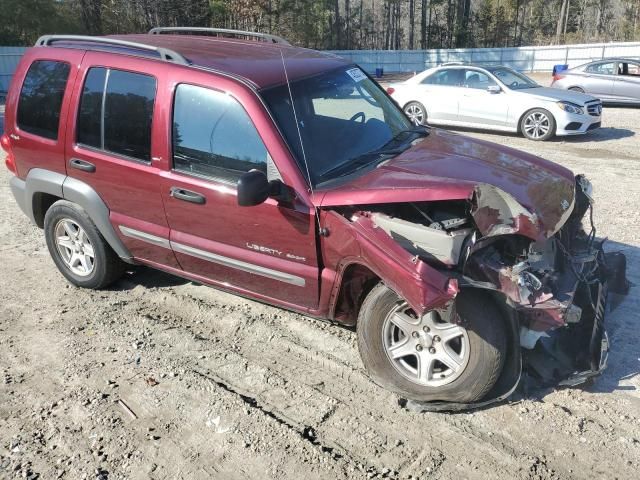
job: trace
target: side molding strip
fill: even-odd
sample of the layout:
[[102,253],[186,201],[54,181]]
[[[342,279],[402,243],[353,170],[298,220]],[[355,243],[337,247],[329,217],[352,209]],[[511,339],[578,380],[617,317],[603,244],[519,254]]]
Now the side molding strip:
[[170,240],[160,237],[144,232],[120,225],[119,227],[118,227],[122,234],[128,237],[147,242],[167,249],[171,249]]
[[269,278],[293,285],[303,287],[305,286],[306,282],[304,278],[268,268],[220,255],[179,243],[175,242],[144,232],[120,225],[119,228],[123,235],[168,249],[172,249],[176,252],[185,254],[224,266]]
[[223,256],[174,242],[169,242],[174,251],[192,256],[218,264],[280,281],[301,287],[305,287],[305,279],[300,277],[246,262]]

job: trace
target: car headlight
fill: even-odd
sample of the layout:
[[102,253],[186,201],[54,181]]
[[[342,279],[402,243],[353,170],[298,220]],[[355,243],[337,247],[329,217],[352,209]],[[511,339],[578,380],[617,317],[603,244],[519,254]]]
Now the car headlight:
[[581,115],[585,113],[584,112],[583,108],[578,105],[568,102],[562,101],[560,101],[556,103],[559,108],[567,112],[568,113]]

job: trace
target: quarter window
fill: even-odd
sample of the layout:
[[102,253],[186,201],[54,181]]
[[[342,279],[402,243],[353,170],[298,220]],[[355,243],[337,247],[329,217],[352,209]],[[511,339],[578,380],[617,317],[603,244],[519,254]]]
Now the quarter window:
[[430,75],[421,82],[424,84],[438,85],[447,86],[459,86],[463,84],[464,80],[464,70],[460,69],[444,69],[436,72]]
[[35,61],[30,67],[23,83],[20,95],[17,113],[17,124],[21,130],[53,140],[57,140],[62,102],[70,70],[69,63],[54,61]]
[[78,143],[139,160],[150,161],[151,153],[151,134],[154,102],[156,93],[156,80],[151,76],[111,69],[99,68],[91,68],[88,73],[84,85],[78,117],[78,126],[77,139]]
[[237,181],[241,174],[255,168],[266,173],[268,153],[251,120],[241,105],[230,96],[224,93],[186,84],[178,85],[175,97],[173,120],[173,149],[174,169],[180,171],[233,181]]

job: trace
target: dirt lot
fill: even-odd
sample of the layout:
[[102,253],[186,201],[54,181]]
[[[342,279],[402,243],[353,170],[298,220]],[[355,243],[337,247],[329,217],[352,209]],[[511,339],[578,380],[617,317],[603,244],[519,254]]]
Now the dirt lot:
[[[584,388],[542,392],[523,400],[463,414],[412,413],[399,406],[397,397],[376,387],[363,372],[352,331],[240,298],[144,268],[136,269],[109,291],[95,292],[72,288],[56,270],[49,257],[41,231],[28,223],[11,197],[8,185],[9,175],[2,168],[0,186],[0,478],[197,479],[333,479],[360,478],[507,479],[638,478],[640,454],[640,287],[633,287],[629,296],[608,318],[612,347],[609,370],[592,385]],[[515,136],[464,132],[541,155],[589,176],[595,187],[598,235],[610,237],[609,248],[628,254],[630,280],[640,286],[640,109],[606,109],[603,128],[586,137],[535,144]]]

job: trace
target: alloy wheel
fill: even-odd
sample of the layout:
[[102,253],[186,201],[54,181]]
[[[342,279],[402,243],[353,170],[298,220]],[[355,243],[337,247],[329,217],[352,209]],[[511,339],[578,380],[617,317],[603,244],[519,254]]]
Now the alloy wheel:
[[525,133],[530,137],[536,139],[543,137],[548,133],[551,127],[551,122],[547,115],[541,112],[534,112],[525,117],[524,127]]
[[407,304],[403,303],[390,312],[383,325],[383,343],[387,356],[396,370],[406,378],[415,383],[431,387],[438,387],[451,383],[461,375],[469,362],[470,354],[470,343],[466,329],[459,325],[443,322],[437,312],[429,312],[418,318]]
[[425,114],[423,110],[420,106],[415,104],[411,104],[405,108],[405,112],[408,116],[411,121],[412,122],[417,125],[421,125],[425,118]]
[[89,275],[93,272],[95,265],[95,256],[93,247],[84,229],[75,221],[68,218],[64,218],[59,220],[54,229],[56,246],[59,254],[65,264],[74,274],[84,277]]

